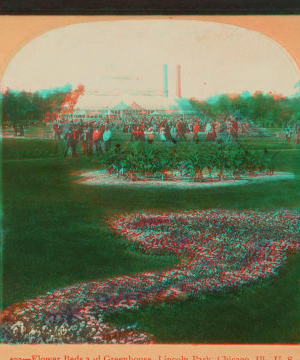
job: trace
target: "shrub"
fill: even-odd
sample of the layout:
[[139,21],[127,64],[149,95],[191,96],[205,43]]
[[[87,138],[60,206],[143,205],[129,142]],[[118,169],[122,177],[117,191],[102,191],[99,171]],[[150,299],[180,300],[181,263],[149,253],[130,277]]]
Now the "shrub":
[[253,150],[240,143],[230,144],[210,145],[206,146],[194,144],[193,145],[182,143],[175,146],[171,146],[159,144],[149,144],[140,142],[126,143],[117,151],[112,149],[102,155],[99,164],[104,165],[111,169],[110,173],[114,173],[124,175],[130,178],[134,176],[142,177],[147,176],[154,177],[161,176],[166,179],[171,171],[171,177],[175,172],[179,172],[181,177],[188,176],[191,181],[203,181],[203,170],[207,169],[210,175],[217,174],[220,178],[224,176],[235,176],[251,174],[256,171],[265,172],[274,172],[273,156],[271,157],[267,152]]

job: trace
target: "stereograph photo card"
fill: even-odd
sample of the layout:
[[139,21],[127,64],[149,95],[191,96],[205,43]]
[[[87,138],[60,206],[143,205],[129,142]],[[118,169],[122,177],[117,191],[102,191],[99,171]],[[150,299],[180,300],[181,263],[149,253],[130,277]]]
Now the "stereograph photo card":
[[298,14],[208,15],[145,14],[137,15],[107,14],[23,15],[9,13],[0,16],[1,32],[0,56],[1,114],[1,225],[1,360],[299,360],[300,322],[299,284],[300,280],[300,217],[299,207],[300,121],[300,18]]

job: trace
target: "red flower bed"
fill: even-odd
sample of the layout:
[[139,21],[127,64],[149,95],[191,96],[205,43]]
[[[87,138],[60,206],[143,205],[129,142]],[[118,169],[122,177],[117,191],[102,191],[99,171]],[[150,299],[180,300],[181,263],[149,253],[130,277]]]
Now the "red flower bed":
[[131,329],[113,329],[101,321],[103,314],[126,309],[134,309],[153,303],[158,303],[202,294],[208,292],[226,291],[259,281],[278,273],[279,268],[283,265],[289,251],[300,250],[300,214],[282,210],[265,213],[249,211],[208,210],[210,211],[160,214],[138,214],[114,218],[109,221],[110,225],[143,251],[150,254],[160,253],[172,253],[182,257],[182,262],[171,269],[165,271],[144,273],[133,276],[124,276],[105,281],[97,281],[84,283],[57,290],[33,300],[11,306],[2,314],[4,342],[11,343],[74,343],[78,342],[99,343],[150,343],[150,338],[145,334],[136,332]]

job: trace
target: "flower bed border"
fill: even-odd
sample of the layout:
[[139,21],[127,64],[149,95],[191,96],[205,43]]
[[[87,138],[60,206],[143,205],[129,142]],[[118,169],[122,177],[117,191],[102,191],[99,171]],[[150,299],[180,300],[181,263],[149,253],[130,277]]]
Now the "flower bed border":
[[117,174],[112,174],[105,170],[99,170],[101,171],[83,172],[77,173],[80,177],[79,182],[88,185],[110,185],[123,186],[121,185],[130,186],[159,186],[182,187],[196,187],[200,188],[214,186],[238,185],[255,183],[259,183],[265,181],[295,179],[295,174],[284,172],[274,172],[273,174],[255,173],[252,175],[244,175],[223,177],[223,179],[218,176],[203,176],[201,181],[190,181],[190,177],[175,177],[153,178],[136,178],[133,180],[127,179]]

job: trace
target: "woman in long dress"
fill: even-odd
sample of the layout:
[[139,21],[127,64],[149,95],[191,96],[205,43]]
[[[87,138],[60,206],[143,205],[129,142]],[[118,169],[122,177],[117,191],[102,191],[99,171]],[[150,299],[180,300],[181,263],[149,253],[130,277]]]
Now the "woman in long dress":
[[176,127],[174,124],[173,125],[170,131],[171,137],[173,142],[176,143],[177,134]]
[[164,126],[163,128],[162,126],[159,131],[160,137],[162,141],[166,141],[165,130]]
[[150,127],[145,135],[147,134],[147,139],[149,144],[152,144],[154,140],[154,132],[152,127]]
[[210,135],[212,130],[212,127],[210,122],[207,122],[206,127],[205,125],[205,129],[206,139],[208,140],[210,139]]

